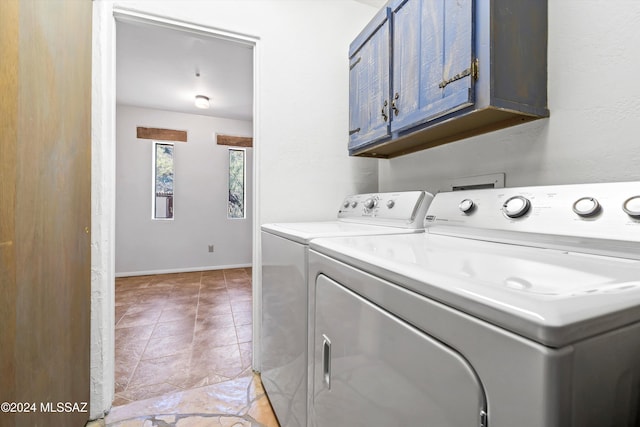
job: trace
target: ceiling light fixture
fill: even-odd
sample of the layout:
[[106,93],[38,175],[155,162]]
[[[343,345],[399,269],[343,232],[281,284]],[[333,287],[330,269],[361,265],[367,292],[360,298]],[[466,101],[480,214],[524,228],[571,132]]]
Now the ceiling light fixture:
[[210,106],[209,98],[205,96],[201,95],[197,95],[195,98],[195,106],[198,108],[204,109],[208,109]]

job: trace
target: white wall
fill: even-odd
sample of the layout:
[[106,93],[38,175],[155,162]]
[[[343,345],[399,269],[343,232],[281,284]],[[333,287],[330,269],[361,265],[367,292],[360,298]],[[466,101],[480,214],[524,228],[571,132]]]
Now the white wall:
[[[246,219],[227,219],[228,180],[228,147],[215,144],[215,135],[252,136],[252,122],[193,115],[118,105],[116,112],[116,142],[117,146],[116,169],[116,275],[147,274],[162,272],[198,270],[251,265],[252,190],[252,171],[253,161],[252,148],[246,151],[247,170],[246,183]],[[187,130],[188,142],[174,142],[175,195],[173,220],[151,220],[152,186],[152,140],[136,139],[137,126]],[[211,243],[216,248],[212,254],[207,251]]]
[[506,172],[506,186],[523,186],[591,182],[640,180],[640,80],[638,73],[640,66],[637,43],[640,38],[640,2],[617,0],[595,0],[586,2],[578,0],[549,0],[548,63],[548,102],[550,118],[476,137],[394,159],[381,160],[379,166],[379,183],[381,192],[419,187],[434,191],[443,190],[451,178]]
[[372,159],[356,159],[347,157],[348,125],[348,45],[375,13],[377,9],[353,1],[337,0],[266,0],[164,1],[160,2],[116,0],[115,6],[255,36],[260,39],[257,82],[258,139],[256,144],[261,152],[256,159],[260,173],[260,222],[313,220],[333,218],[344,195],[357,192],[377,190],[377,162]]

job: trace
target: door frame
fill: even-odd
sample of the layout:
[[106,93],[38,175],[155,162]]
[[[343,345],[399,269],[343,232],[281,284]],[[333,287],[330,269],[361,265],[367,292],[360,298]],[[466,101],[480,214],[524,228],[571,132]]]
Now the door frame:
[[239,33],[139,11],[116,7],[110,2],[97,1],[93,3],[92,114],[91,203],[91,364],[90,419],[97,419],[105,416],[111,408],[115,390],[115,218],[116,182],[116,21],[140,22],[215,37],[253,46],[253,177],[252,270],[253,312],[253,369],[259,372],[260,322],[261,279],[259,267],[261,263],[260,242],[260,200],[259,181],[260,163],[258,98],[260,37]]

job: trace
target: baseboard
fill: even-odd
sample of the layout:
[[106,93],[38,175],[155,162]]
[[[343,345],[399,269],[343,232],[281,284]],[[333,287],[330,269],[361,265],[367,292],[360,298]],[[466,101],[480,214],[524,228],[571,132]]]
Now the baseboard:
[[193,267],[157,270],[138,271],[130,272],[116,272],[114,277],[121,277],[142,276],[147,275],[166,274],[181,273],[203,271],[207,271],[227,269],[241,268],[245,268],[252,267],[250,263],[248,264],[236,264],[232,265],[212,266]]

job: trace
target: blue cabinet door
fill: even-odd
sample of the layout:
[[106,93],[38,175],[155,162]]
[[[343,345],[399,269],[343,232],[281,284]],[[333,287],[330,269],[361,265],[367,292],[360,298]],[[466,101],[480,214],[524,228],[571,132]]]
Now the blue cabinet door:
[[398,0],[391,4],[392,22],[393,73],[392,78],[392,111],[391,132],[399,132],[473,104],[474,61],[473,46],[473,0]]
[[379,20],[375,21],[369,33],[364,33],[362,45],[356,46],[350,58],[350,86],[349,90],[350,108],[349,149],[353,150],[368,144],[379,141],[390,136],[390,101],[389,97],[390,91],[390,60],[389,47],[390,41],[389,22],[387,10],[383,9],[377,16]]

